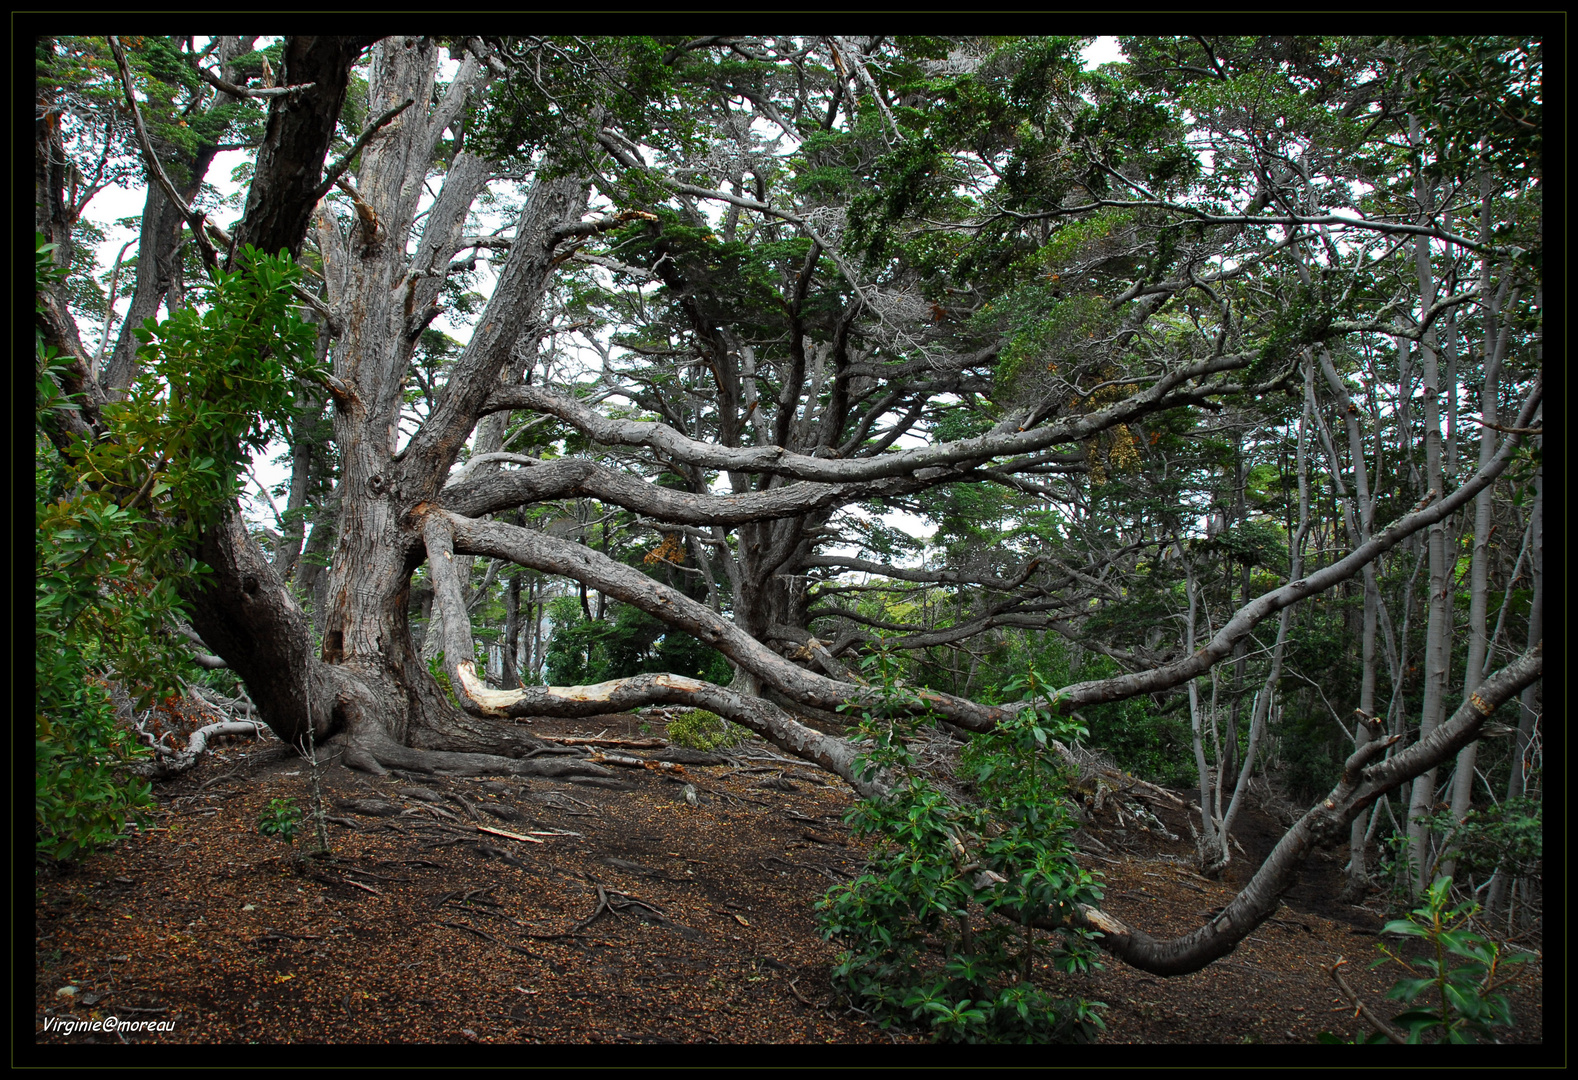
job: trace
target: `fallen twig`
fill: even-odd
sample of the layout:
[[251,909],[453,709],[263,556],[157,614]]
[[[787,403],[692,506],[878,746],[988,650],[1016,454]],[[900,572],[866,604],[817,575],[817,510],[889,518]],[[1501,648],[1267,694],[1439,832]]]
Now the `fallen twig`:
[[1407,1038],[1389,1023],[1371,1011],[1348,984],[1339,969],[1347,963],[1345,958],[1339,957],[1335,963],[1329,967],[1322,968],[1333,980],[1355,1006],[1355,1017],[1361,1016],[1378,1032],[1394,1043],[1407,1044]]
[[797,980],[788,980],[787,985],[796,999],[803,1004],[809,1007],[819,1009],[824,1008],[832,1004],[831,1000],[820,1003],[813,1002],[800,993],[796,985]]
[[837,883],[842,884],[845,879],[839,876],[829,869],[812,864],[794,862],[774,856],[761,861],[763,866],[770,862],[778,862],[787,866],[810,870],[823,875]]
[[370,886],[344,878],[334,878],[326,874],[314,873],[309,875],[315,880],[332,885],[346,885],[361,889],[374,895],[384,895],[381,891]]
[[535,836],[517,834],[485,826],[479,824],[474,827],[479,832],[523,842],[539,844],[545,843],[545,841]]

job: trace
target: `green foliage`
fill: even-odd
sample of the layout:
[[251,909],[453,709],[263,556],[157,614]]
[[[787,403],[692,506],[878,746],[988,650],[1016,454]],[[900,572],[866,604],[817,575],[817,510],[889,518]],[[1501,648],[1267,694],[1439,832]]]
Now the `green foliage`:
[[747,730],[707,711],[697,709],[691,710],[668,722],[667,736],[670,741],[679,745],[707,752],[733,747],[744,741],[750,735]]
[[1190,754],[1191,734],[1187,723],[1179,714],[1162,714],[1145,697],[1085,707],[1081,712],[1089,722],[1090,736],[1086,744],[1108,753],[1120,768],[1150,782],[1173,787],[1188,787],[1197,780]]
[[[444,654],[441,650],[437,655],[428,661],[427,666],[430,675],[448,699],[458,710],[460,706],[444,662]],[[434,630],[430,626],[429,633]]]
[[[1150,782],[1172,786],[1187,786],[1195,782],[1188,725],[1180,716],[1160,711],[1147,695],[1081,707],[1080,716],[1088,731],[1079,741],[1108,753],[1120,768]],[[1030,681],[1042,687],[1066,685],[1071,682],[1109,678],[1122,673],[1115,661],[1103,655],[1087,655],[1077,675],[1069,673],[1068,644],[1055,634],[1018,633],[1010,635],[1002,651],[990,655],[991,665],[977,696],[988,703],[1012,700]]]
[[881,158],[849,203],[849,248],[862,249],[869,259],[878,259],[884,254],[889,237],[888,229],[909,217],[922,216],[939,196],[937,181],[949,175],[951,162],[929,138],[917,138],[903,142]]
[[[1504,955],[1499,945],[1471,931],[1471,920],[1480,908],[1470,901],[1449,908],[1452,878],[1443,877],[1431,884],[1421,906],[1413,910],[1407,919],[1389,922],[1381,932],[1420,939],[1425,943],[1428,955],[1406,961],[1384,943],[1376,946],[1383,956],[1371,965],[1373,969],[1392,961],[1413,973],[1416,969],[1425,973],[1400,979],[1385,996],[1410,1006],[1391,1020],[1413,1045],[1427,1042],[1474,1043],[1484,1038],[1495,1042],[1495,1029],[1513,1024],[1510,1003],[1500,991],[1514,980],[1504,969],[1531,959],[1525,952]],[[1390,1040],[1376,1032],[1363,1041],[1380,1045]],[[1323,1032],[1322,1041],[1339,1041]]]
[[1450,177],[1472,177],[1479,167],[1487,165],[1518,178],[1542,173],[1542,40],[1535,38],[1484,37],[1425,38],[1423,42],[1407,38],[1407,44],[1418,50],[1408,72],[1406,109],[1420,117],[1420,125],[1435,152],[1438,170]]
[[670,672],[726,685],[732,677],[732,670],[722,655],[689,635],[670,629],[656,618],[632,606],[612,603],[608,618],[601,621],[585,618],[577,599],[569,596],[549,603],[553,626],[546,652],[546,677],[551,685],[587,685],[648,672]]
[[930,1030],[938,1040],[966,1042],[1084,1042],[1102,1028],[1099,1003],[1059,998],[1043,983],[1049,972],[1086,972],[1094,962],[1094,950],[1085,932],[1066,928],[1048,940],[1034,932],[1030,921],[1042,913],[1062,922],[1079,903],[1094,903],[1101,895],[1091,874],[1077,866],[1070,837],[1075,827],[1063,798],[1067,781],[1047,740],[1073,734],[1046,708],[1027,706],[1016,721],[973,739],[963,759],[961,777],[973,786],[978,801],[959,802],[919,771],[906,741],[916,732],[891,656],[880,650],[863,661],[869,675],[882,686],[882,702],[862,716],[858,730],[871,748],[856,763],[864,776],[886,775],[892,786],[887,798],[862,800],[848,815],[856,834],[875,838],[873,857],[862,877],[830,891],[818,905],[822,934],[842,947],[832,974],[834,984],[860,1007],[874,1011],[884,1026],[898,1022]]
[[1261,520],[1246,520],[1238,523],[1215,537],[1191,542],[1191,549],[1198,551],[1219,551],[1235,562],[1281,571],[1290,565],[1290,558],[1284,533],[1276,524]]
[[1429,829],[1448,838],[1442,860],[1456,861],[1460,879],[1471,874],[1477,877],[1499,870],[1517,875],[1532,873],[1543,856],[1543,805],[1540,799],[1521,797],[1507,800],[1497,806],[1481,810],[1470,810],[1461,823],[1454,822],[1449,808],[1425,819]]
[[150,783],[124,774],[125,766],[148,754],[118,722],[109,691],[100,681],[84,678],[77,651],[44,654],[50,650],[40,648],[36,676],[41,689],[48,688],[51,709],[35,713],[35,818],[38,851],[58,860],[70,859],[81,851],[111,844],[119,837],[128,819],[146,825],[152,804]]
[[264,810],[260,811],[258,818],[258,829],[263,835],[276,838],[288,844],[292,843],[304,818],[304,812],[297,806],[293,798],[273,798]]
[[[60,390],[67,370],[53,351],[38,347],[36,374],[35,550],[36,822],[39,852],[61,859],[111,840],[150,804],[148,784],[126,776],[125,767],[140,755],[130,734],[118,728],[108,689],[110,679],[124,687],[138,709],[179,690],[182,677],[196,676],[183,645],[168,629],[184,613],[180,592],[206,570],[190,557],[203,525],[214,520],[234,493],[248,449],[261,449],[286,420],[296,375],[310,373],[314,332],[292,314],[290,286],[297,273],[286,260],[246,250],[246,269],[219,274],[210,286],[194,288],[196,304],[140,331],[145,370],[126,401],[102,409],[105,436],[90,443],[61,437],[60,415],[80,408]],[[52,278],[51,247],[38,238],[37,277],[41,292]]]

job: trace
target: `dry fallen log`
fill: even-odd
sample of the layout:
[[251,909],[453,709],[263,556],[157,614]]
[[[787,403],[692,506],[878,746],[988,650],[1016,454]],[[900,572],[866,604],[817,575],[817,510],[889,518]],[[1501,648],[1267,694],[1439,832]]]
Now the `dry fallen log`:
[[589,759],[592,763],[618,765],[628,767],[643,768],[655,771],[665,771],[683,775],[686,771],[683,765],[664,761],[654,761],[622,755],[598,753],[593,753]]

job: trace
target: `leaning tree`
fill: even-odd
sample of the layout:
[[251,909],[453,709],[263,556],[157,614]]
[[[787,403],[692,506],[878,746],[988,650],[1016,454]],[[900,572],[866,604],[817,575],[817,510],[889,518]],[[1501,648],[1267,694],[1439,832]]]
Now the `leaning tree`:
[[[1404,42],[1201,39],[1130,43],[1127,71],[1083,72],[1077,40],[819,38],[561,39],[286,37],[270,61],[246,39],[41,43],[41,70],[57,78],[65,55],[99,58],[71,77],[100,94],[40,94],[37,127],[37,226],[66,266],[82,204],[67,147],[98,118],[144,163],[150,186],[132,312],[178,309],[178,250],[223,275],[255,253],[286,252],[309,272],[294,291],[326,366],[296,386],[290,509],[320,503],[311,541],[328,563],[309,590],[300,530],[265,554],[232,504],[201,522],[192,553],[209,569],[186,586],[191,632],[244,682],[263,719],[285,742],[334,746],[352,768],[532,773],[598,770],[595,765],[543,756],[514,717],[588,715],[661,703],[707,708],[880,797],[885,780],[857,772],[858,745],[804,721],[879,698],[850,668],[880,630],[902,651],[960,647],[1007,626],[1061,632],[1122,665],[1122,674],[1058,688],[1059,709],[1174,691],[1231,663],[1240,688],[1256,628],[1278,615],[1274,668],[1299,605],[1362,577],[1367,643],[1375,641],[1376,563],[1430,531],[1432,590],[1447,556],[1434,537],[1518,461],[1539,420],[1537,239],[1526,224],[1539,189],[1488,119],[1474,187],[1424,115],[1418,94],[1421,47]],[[1222,409],[1296,435],[1300,484],[1347,438],[1358,463],[1342,549],[1251,594],[1248,560],[1226,616],[1173,633],[1104,641],[1085,632],[1093,609],[1124,590],[1113,574],[1178,576],[1192,605],[1199,519],[1187,501],[1131,514],[1095,496],[1111,475],[1140,473],[1147,455],[1182,453]],[[1487,716],[1541,678],[1539,630],[1511,662],[1490,664],[1478,607],[1479,668],[1456,709],[1435,677],[1418,735],[1367,716],[1337,786],[1299,821],[1232,905],[1190,936],[1161,942],[1092,908],[1078,916],[1124,961],[1165,975],[1191,971],[1225,953],[1265,918],[1312,846],[1337,844],[1375,801],[1472,746]],[[565,577],[717,650],[737,673],[728,685],[677,673],[640,674],[590,686],[492,687],[477,672],[466,592],[476,558]],[[1364,349],[1382,347],[1392,387],[1424,376],[1428,410],[1443,393],[1441,356],[1471,328],[1487,344],[1450,370],[1486,402],[1475,468],[1444,473],[1433,449],[1413,506],[1377,500],[1355,407],[1347,429],[1321,429],[1319,411],[1347,393]],[[64,360],[50,375],[79,406],[46,417],[48,437],[68,456],[117,438],[114,408],[160,336],[122,332],[106,366],[83,343],[67,282],[41,292],[39,334]],[[898,507],[958,520],[1059,511],[1012,544],[960,533],[943,563],[901,567],[873,515]],[[665,563],[694,562],[683,581],[610,556],[578,531],[532,527],[520,510],[575,498],[634,516]],[[947,624],[892,624],[837,597],[851,573],[952,598]],[[196,199],[203,172],[225,139],[257,139],[240,223],[220,230]],[[989,732],[1017,709],[975,701],[959,682],[918,688],[909,707],[970,732]],[[442,657],[456,708],[412,639],[412,578],[422,568],[431,594],[426,653]],[[468,339],[435,360],[435,319],[475,309]],[[1479,72],[1509,107],[1538,95],[1492,63]],[[1408,391],[1374,417],[1410,427]],[[484,304],[472,288],[485,255],[495,282]],[[1231,828],[1219,794],[1205,841]],[[1283,543],[1303,543],[1310,492]],[[1264,710],[1244,714],[1252,758]],[[135,502],[160,494],[158,459]]]

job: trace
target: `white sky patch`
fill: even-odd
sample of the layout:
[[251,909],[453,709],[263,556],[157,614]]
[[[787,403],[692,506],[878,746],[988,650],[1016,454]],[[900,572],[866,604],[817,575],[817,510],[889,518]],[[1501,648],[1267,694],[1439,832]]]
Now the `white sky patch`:
[[1117,36],[1099,36],[1082,50],[1081,57],[1086,70],[1092,70],[1106,63],[1119,61],[1124,57]]

